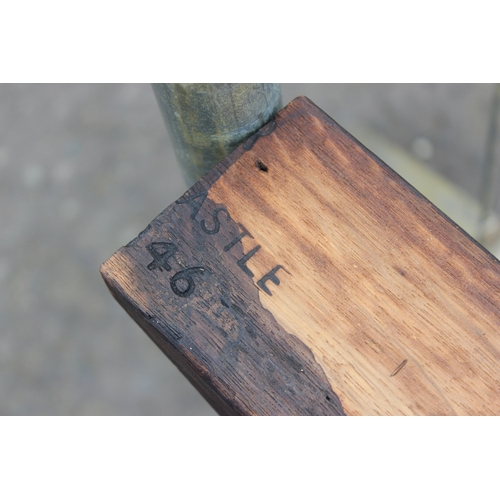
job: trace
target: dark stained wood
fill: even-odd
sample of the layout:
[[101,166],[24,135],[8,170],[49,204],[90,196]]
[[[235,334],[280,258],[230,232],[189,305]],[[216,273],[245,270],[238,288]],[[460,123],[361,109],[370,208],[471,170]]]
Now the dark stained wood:
[[115,253],[100,269],[104,279],[115,298],[221,415],[305,415],[500,414],[500,263],[310,101],[299,97],[161,214],[138,237]]

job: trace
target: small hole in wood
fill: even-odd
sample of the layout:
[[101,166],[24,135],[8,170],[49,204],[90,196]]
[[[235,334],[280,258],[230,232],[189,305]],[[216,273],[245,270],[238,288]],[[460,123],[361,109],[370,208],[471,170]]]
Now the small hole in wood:
[[262,161],[258,160],[257,159],[256,164],[257,168],[261,171],[266,172],[268,172],[269,169],[268,168]]
[[177,281],[177,286],[178,290],[182,293],[186,292],[189,288],[189,283],[187,279],[183,278],[182,278]]

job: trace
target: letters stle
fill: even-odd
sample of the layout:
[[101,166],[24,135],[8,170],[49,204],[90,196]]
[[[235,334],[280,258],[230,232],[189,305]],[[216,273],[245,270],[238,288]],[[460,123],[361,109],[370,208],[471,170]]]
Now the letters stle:
[[305,97],[296,99],[156,218],[136,239],[120,249],[101,268],[102,276],[115,298],[221,415],[411,415],[500,414],[500,263],[394,172]]

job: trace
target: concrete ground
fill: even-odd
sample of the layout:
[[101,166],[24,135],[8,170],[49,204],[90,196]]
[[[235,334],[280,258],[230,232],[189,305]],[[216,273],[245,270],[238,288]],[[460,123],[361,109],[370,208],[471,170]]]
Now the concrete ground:
[[[0,415],[212,415],[216,414],[163,354],[135,324],[110,296],[99,274],[99,265],[121,246],[137,235],[153,218],[186,190],[150,86],[146,84],[19,85],[1,84],[0,89]],[[494,85],[468,84],[411,85],[283,84],[284,104],[297,95],[306,95],[349,130],[360,125],[369,125],[477,197]]]

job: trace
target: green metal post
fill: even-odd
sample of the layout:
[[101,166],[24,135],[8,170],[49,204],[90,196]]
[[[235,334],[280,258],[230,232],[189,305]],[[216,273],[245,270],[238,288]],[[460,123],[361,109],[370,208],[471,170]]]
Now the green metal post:
[[151,84],[175,149],[177,158],[180,164],[185,181],[191,186],[251,135],[266,123],[278,112],[282,105],[280,84],[204,84],[159,83]]
[[480,193],[481,212],[480,216],[479,225],[480,232],[479,240],[483,245],[487,246],[500,236],[498,225],[492,229],[488,224],[494,215],[495,198],[497,183],[496,184],[497,176],[500,171],[500,160],[495,161],[495,151],[498,140],[498,124],[500,113],[500,84],[496,83],[494,89],[487,140],[485,157],[483,169],[482,183]]

